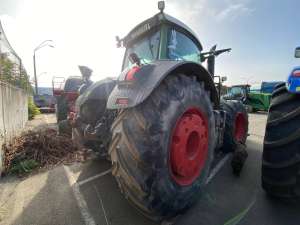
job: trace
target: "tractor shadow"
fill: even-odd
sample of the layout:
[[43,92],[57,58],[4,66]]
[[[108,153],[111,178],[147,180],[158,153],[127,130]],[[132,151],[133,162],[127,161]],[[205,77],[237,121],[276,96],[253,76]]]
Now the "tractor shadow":
[[185,214],[181,216],[175,225],[213,225],[228,224],[251,225],[255,224],[274,225],[280,225],[285,224],[294,225],[298,225],[300,220],[300,203],[294,203],[284,202],[270,197],[265,193],[261,187],[261,165],[262,141],[256,138],[250,138],[247,142],[247,148],[249,155],[240,177],[237,177],[232,174],[230,163],[225,165],[207,187],[207,189],[201,199]]
[[[84,198],[87,203],[88,208],[97,225],[98,224],[113,225],[122,225],[126,224],[135,225],[153,225],[158,224],[149,220],[143,216],[134,208],[128,202],[121,193],[115,180],[111,173],[107,174],[97,178],[81,185],[80,186],[80,191]],[[111,168],[111,164],[109,161],[100,159],[93,159],[87,166],[81,170],[81,173],[77,181],[77,183],[84,181],[89,178],[108,170]]]
[[[247,143],[249,156],[244,167],[240,177],[233,176],[229,160],[209,184],[197,203],[190,209],[176,219],[174,224],[179,225],[216,225],[225,224],[232,220],[237,221],[242,225],[262,224],[267,225],[280,225],[285,224],[294,225],[298,225],[300,220],[300,205],[297,203],[292,203],[284,202],[271,198],[262,190],[260,180],[261,170],[262,140],[250,137]],[[133,225],[147,225],[158,224],[151,221],[139,214],[137,210],[130,205],[120,192],[116,182],[111,174],[107,174],[79,187],[86,201],[89,209],[96,222],[100,224],[106,224],[105,217],[110,225],[132,224]],[[95,159],[86,167],[81,172],[78,182],[100,173],[109,169],[112,165],[107,160]]]

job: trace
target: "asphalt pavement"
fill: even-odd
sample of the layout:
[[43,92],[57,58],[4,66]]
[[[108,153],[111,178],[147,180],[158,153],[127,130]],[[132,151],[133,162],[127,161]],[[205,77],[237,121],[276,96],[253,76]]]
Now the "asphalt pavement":
[[[142,216],[124,199],[119,190],[115,181],[110,172],[110,163],[104,160],[94,159],[82,165],[81,164],[59,167],[47,172],[35,175],[20,181],[10,178],[3,179],[0,186],[0,224],[88,224],[111,225],[152,225],[156,224]],[[268,197],[261,188],[260,176],[262,145],[267,114],[250,114],[250,124],[247,145],[249,156],[240,177],[236,177],[232,173],[229,160],[223,161],[224,165],[214,175],[207,186],[205,193],[194,206],[183,215],[178,216],[175,221],[165,221],[165,224],[172,223],[178,225],[231,225],[235,224],[246,225],[300,225],[300,204],[283,202]]]

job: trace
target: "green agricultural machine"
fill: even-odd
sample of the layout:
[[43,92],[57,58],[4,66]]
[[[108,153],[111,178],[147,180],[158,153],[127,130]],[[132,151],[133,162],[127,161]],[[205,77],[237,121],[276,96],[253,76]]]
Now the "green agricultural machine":
[[236,85],[229,88],[227,94],[223,96],[222,95],[223,99],[230,100],[237,100],[241,101],[245,105],[246,105],[248,112],[264,111],[268,111],[270,105],[271,95],[272,94],[267,93],[263,93],[258,91],[252,92],[250,90],[251,85]]
[[[106,151],[108,159],[112,161],[112,172],[124,197],[140,212],[148,218],[158,221],[170,218],[182,213],[196,202],[204,191],[210,173],[218,161],[230,153],[243,152],[248,132],[248,115],[244,106],[240,101],[229,101],[220,99],[221,78],[214,75],[215,58],[230,49],[217,50],[215,46],[205,53],[196,34],[187,26],[180,21],[164,13],[164,2],[159,2],[159,13],[139,24],[122,39],[117,38],[117,46],[126,48],[123,62],[122,71],[117,80],[106,80],[97,82],[88,88],[84,94],[80,96],[76,102],[75,110],[76,114],[72,123],[73,127],[73,138],[84,144],[92,141],[94,151],[103,150],[103,143],[109,141],[109,147]],[[239,173],[247,154],[240,154],[234,164],[234,172]],[[220,82],[215,85],[214,78],[219,78]],[[207,69],[201,64],[207,60]]]

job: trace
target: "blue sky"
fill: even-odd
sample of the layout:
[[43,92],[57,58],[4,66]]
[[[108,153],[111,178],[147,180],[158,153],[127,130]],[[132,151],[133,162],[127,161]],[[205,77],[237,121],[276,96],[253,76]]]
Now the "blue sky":
[[[0,0],[0,17],[9,40],[19,55],[23,58],[26,69],[32,76],[32,49],[42,41],[46,39],[53,39],[55,43],[55,49],[44,49],[39,52],[38,67],[38,73],[46,72],[50,75],[44,75],[39,79],[43,87],[51,84],[52,76],[66,76],[79,74],[76,64],[86,64],[93,68],[95,73],[94,80],[102,79],[107,76],[113,77],[118,75],[121,65],[123,50],[115,48],[114,35],[124,36],[134,25],[157,13],[157,0],[98,1],[94,0],[61,1],[57,0],[27,0],[25,5],[25,0]],[[205,49],[208,49],[215,44],[222,48],[232,47],[232,52],[221,56],[217,59],[216,72],[220,75],[227,75],[229,84],[234,84],[247,82],[259,84],[262,80],[284,80],[293,66],[300,65],[300,59],[293,59],[294,50],[296,46],[300,45],[300,1],[295,0],[186,0],[166,0],[166,13],[178,18],[191,27],[198,35]]]
[[[300,60],[293,59],[294,49],[300,43],[300,15],[299,11],[300,7],[300,1],[294,0],[281,1],[279,0],[258,0],[236,1],[227,1],[214,0],[207,1],[207,5],[203,9],[203,16],[198,15],[199,26],[193,24],[204,46],[208,47],[215,43],[219,43],[220,47],[231,47],[232,51],[229,55],[225,55],[220,57],[217,62],[217,71],[221,74],[227,75],[230,82],[239,82],[241,77],[246,77],[252,82],[264,80],[281,80],[285,79],[291,67],[300,64]],[[206,9],[214,9],[217,13],[205,12]]]

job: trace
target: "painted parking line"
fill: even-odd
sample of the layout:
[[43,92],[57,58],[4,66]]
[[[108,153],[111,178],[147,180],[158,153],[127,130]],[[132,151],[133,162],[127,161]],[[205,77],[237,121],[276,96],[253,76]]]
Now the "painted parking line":
[[102,198],[100,194],[100,193],[95,185],[94,184],[94,188],[99,201],[100,201],[101,207],[104,214],[105,220],[107,225],[110,225],[107,218],[107,214],[105,209],[104,206]]
[[[80,186],[84,185],[99,178],[111,173],[112,169],[107,170],[88,178],[79,182],[76,182],[76,179],[73,174],[68,167],[64,166],[70,185],[71,186],[79,208],[83,219],[85,224],[88,225],[96,225],[96,223],[94,219],[89,211],[88,207],[83,195],[81,194],[80,190]],[[232,154],[228,154],[217,164],[211,172],[206,182],[207,185],[217,174],[220,170],[228,161],[231,158]],[[108,219],[107,220],[107,215],[101,196],[95,185],[94,187],[95,191],[99,200],[104,216],[105,217],[106,225],[110,225]],[[174,223],[169,223],[172,224]]]
[[220,161],[214,168],[211,172],[206,182],[207,185],[215,176],[219,171],[231,157],[232,155],[232,153],[227,154],[221,161],[220,159]]
[[[232,153],[229,153],[221,160],[220,161],[214,168],[211,172],[206,182],[207,185],[214,177],[225,164],[232,156]],[[108,169],[110,170],[107,170],[98,174],[88,178],[79,182],[77,182],[78,186],[79,184],[80,186],[92,181],[108,174],[111,173],[112,169]]]
[[110,170],[107,170],[101,173],[88,178],[77,183],[77,184],[81,186],[82,185],[92,181],[108,174],[111,173],[112,169],[108,169]]
[[77,202],[81,215],[84,221],[85,225],[96,225],[96,223],[94,219],[91,215],[88,208],[87,204],[83,196],[80,191],[78,183],[76,183],[76,180],[69,168],[65,166],[63,166],[67,176],[69,183],[72,188],[72,190]]

